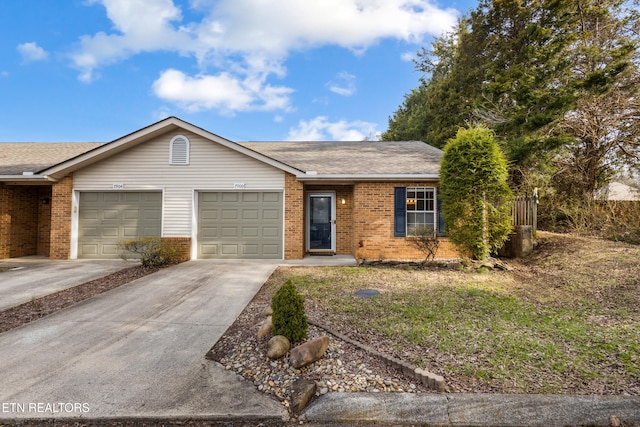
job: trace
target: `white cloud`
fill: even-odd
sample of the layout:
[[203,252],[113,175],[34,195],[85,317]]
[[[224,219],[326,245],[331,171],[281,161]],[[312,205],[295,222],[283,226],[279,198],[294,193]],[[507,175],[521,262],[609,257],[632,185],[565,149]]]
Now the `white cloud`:
[[417,54],[418,53],[414,52],[410,51],[412,52],[406,52],[401,55],[401,59],[406,62],[413,62],[418,59]]
[[212,109],[216,109],[229,113],[236,111],[264,110],[268,111],[277,109],[288,110],[289,104],[289,96],[292,90],[285,87],[274,87],[252,78],[241,80],[228,73],[224,72],[217,75],[210,75],[202,74],[191,77],[178,70],[168,69],[162,73],[153,85],[154,92],[160,98],[177,103],[187,110],[192,112]]
[[9,72],[7,71],[1,71],[0,73],[0,77],[7,77],[9,76]]
[[321,141],[325,140],[348,141],[361,141],[368,138],[375,139],[379,138],[380,132],[376,130],[377,125],[374,123],[359,121],[348,122],[344,120],[333,122],[328,121],[327,117],[319,116],[309,121],[301,120],[295,128],[290,128],[287,140],[294,141]]
[[[419,44],[426,36],[439,34],[455,25],[458,12],[452,9],[440,9],[428,0],[281,0],[275,1],[253,0],[190,0],[191,11],[202,18],[185,23],[182,11],[172,0],[89,0],[89,4],[102,4],[113,25],[113,31],[82,36],[70,59],[79,71],[79,79],[85,82],[94,80],[99,69],[143,52],[167,51],[194,58],[200,70],[189,77],[184,74],[178,79],[177,70],[167,70],[154,85],[157,96],[193,109],[221,108],[236,111],[259,108],[269,110],[290,108],[288,96],[289,88],[267,84],[269,78],[283,78],[286,74],[285,61],[290,53],[328,45],[342,47],[358,54],[385,39],[395,39]],[[199,94],[194,92],[189,96],[179,96],[163,85],[170,83],[175,84],[179,79],[187,87],[216,87],[223,91],[219,94]],[[356,88],[342,82],[331,87],[334,92],[349,96]],[[229,99],[231,93],[238,94],[240,99]],[[226,89],[219,86],[224,83],[232,85]]]
[[44,60],[48,58],[48,52],[39,46],[34,42],[26,42],[18,45],[16,49],[20,54],[25,62],[32,62]]
[[337,75],[335,79],[327,84],[330,91],[343,96],[349,96],[353,95],[356,91],[356,87],[355,82],[356,76],[346,72],[342,72]]

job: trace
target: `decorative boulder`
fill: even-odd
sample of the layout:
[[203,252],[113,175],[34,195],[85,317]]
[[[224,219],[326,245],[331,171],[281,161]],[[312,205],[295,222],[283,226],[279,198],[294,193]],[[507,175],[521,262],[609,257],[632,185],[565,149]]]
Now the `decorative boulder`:
[[267,357],[271,359],[277,359],[285,355],[290,348],[290,343],[286,336],[278,335],[271,338],[268,343]]
[[273,317],[269,316],[261,323],[257,336],[258,336],[258,338],[263,338],[270,334],[272,329],[272,318]]
[[298,346],[291,350],[290,357],[289,357],[291,366],[297,369],[310,364],[322,358],[329,345],[329,336],[324,336],[312,340]]
[[317,384],[313,381],[299,378],[292,384],[291,391],[291,405],[294,413],[300,413],[308,404],[315,394],[317,389]]

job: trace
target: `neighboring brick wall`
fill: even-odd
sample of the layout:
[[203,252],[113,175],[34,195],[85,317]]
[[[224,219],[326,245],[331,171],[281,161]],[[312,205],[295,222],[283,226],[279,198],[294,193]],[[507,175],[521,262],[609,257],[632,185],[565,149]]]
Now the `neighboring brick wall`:
[[11,227],[11,248],[10,257],[16,257],[28,256],[37,254],[38,218],[38,198],[40,190],[39,187],[23,186],[15,186],[13,192],[13,199],[11,203],[11,214],[12,218]]
[[[37,244],[37,255],[49,256],[50,252],[51,228],[51,205],[52,189],[49,185],[45,187],[41,187],[38,198],[38,221]],[[45,204],[41,201],[48,199],[49,203]]]
[[11,212],[10,212],[12,189],[5,185],[0,184],[0,259],[10,258],[11,238]]
[[72,212],[72,199],[73,177],[69,175],[58,182],[53,184],[51,202],[50,259],[68,259],[70,256],[71,220]]
[[[355,184],[353,194],[353,226],[355,253],[357,259],[383,259],[413,260],[424,259],[425,255],[407,241],[406,237],[394,237],[394,186],[437,186],[436,182],[365,182]],[[441,239],[440,245],[436,258],[458,258],[459,254],[450,242],[446,239]]]
[[163,237],[160,239],[164,242],[170,242],[177,249],[179,256],[179,262],[184,262],[190,260],[191,256],[192,242],[190,237]]
[[305,250],[304,245],[305,240],[304,233],[305,211],[304,184],[296,180],[294,175],[285,172],[285,200],[284,251],[284,259],[300,259],[304,257]]

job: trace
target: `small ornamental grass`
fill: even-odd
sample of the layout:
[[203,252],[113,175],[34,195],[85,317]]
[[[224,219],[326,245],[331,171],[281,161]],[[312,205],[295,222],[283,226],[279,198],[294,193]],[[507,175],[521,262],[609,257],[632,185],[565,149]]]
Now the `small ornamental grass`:
[[273,311],[272,315],[273,335],[282,335],[288,338],[291,343],[302,341],[306,337],[308,328],[308,322],[304,307],[304,299],[298,292],[293,282],[288,279],[280,288],[273,297],[271,305]]

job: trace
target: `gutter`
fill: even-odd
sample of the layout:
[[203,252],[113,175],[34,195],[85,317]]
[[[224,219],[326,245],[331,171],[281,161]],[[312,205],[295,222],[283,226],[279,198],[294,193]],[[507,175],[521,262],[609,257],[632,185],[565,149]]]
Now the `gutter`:
[[47,175],[25,174],[19,175],[0,175],[0,182],[17,183],[47,183],[58,182],[58,180],[52,177]]

